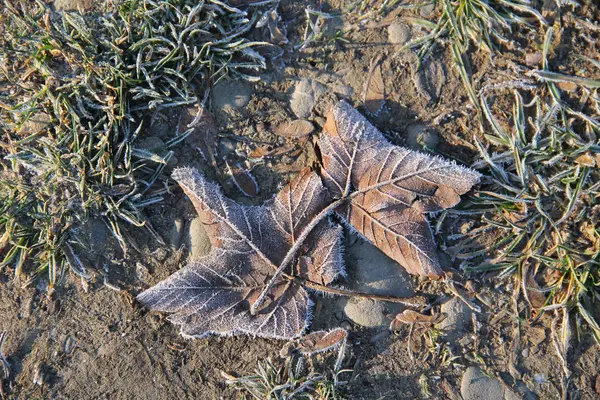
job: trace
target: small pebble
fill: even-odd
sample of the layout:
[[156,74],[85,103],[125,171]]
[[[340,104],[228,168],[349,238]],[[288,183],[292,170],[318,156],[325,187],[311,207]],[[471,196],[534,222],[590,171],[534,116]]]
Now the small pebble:
[[469,367],[463,375],[461,382],[461,393],[463,400],[504,400],[505,396],[505,391],[501,383],[497,379],[486,376],[479,367]]
[[168,236],[168,241],[170,245],[173,249],[178,249],[181,243],[181,239],[183,231],[184,224],[182,218],[176,218],[173,222],[171,229]]
[[472,312],[464,302],[456,296],[441,305],[441,312],[446,318],[437,324],[435,328],[444,330],[446,335],[447,340],[453,341],[458,339],[464,337],[465,333],[471,329],[471,318]]
[[309,117],[312,112],[315,103],[321,95],[327,91],[326,87],[320,83],[308,78],[302,78],[296,85],[290,99],[290,107],[297,117],[303,119]]
[[529,66],[537,66],[541,64],[543,59],[543,56],[541,52],[538,52],[534,53],[527,53],[525,56],[525,63]]
[[401,22],[397,21],[389,25],[387,31],[388,29],[388,41],[392,44],[399,45],[403,45],[409,42],[411,38],[411,32],[409,27],[405,24]]
[[419,11],[420,15],[425,18],[428,17],[434,12],[435,8],[435,4],[436,3],[432,2],[431,3],[421,7]]
[[375,344],[385,339],[390,336],[390,332],[387,328],[386,330],[383,330],[374,335],[370,338],[370,343]]
[[341,322],[340,327],[348,331],[352,330],[353,326],[352,325],[349,321],[345,320]]
[[239,109],[244,107],[249,103],[253,90],[252,84],[246,81],[240,80],[223,80],[214,86],[211,97],[213,106],[217,109],[223,110],[225,111],[233,109]]
[[336,85],[333,89],[334,93],[338,94],[340,97],[344,98],[349,99],[353,96],[354,92],[354,90],[351,86],[345,85]]

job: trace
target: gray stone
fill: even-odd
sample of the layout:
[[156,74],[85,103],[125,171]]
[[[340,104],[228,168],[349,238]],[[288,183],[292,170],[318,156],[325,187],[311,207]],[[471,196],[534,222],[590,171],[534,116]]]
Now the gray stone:
[[221,139],[218,144],[218,151],[219,155],[224,156],[225,156],[236,151],[236,142],[233,141],[228,139]]
[[196,259],[209,253],[211,249],[210,239],[204,227],[200,217],[195,217],[188,225],[188,233],[186,239],[186,244],[190,253],[190,259]]
[[536,398],[535,396],[528,396],[529,394],[528,392],[525,396],[521,396],[509,389],[505,388],[504,399],[505,400],[518,400]]
[[173,223],[169,232],[168,238],[168,242],[170,246],[174,249],[178,249],[180,247],[184,226],[183,220],[180,218],[176,218]]
[[[408,274],[402,267],[368,242],[359,239],[351,246],[347,246],[347,259],[349,274],[353,279],[348,282],[351,290],[374,294],[407,297],[415,295],[411,286]],[[347,301],[344,307],[344,312],[348,318],[355,323],[367,327],[374,327],[387,326],[391,320],[390,315],[402,311],[401,304],[388,303],[366,299],[354,298]]]
[[402,296],[406,297],[414,295],[414,291],[411,286],[408,273],[396,262],[387,256],[376,247],[370,243],[362,239],[358,239],[354,244],[346,247],[349,266],[351,270],[353,279],[351,285],[354,290],[367,291],[370,293],[381,295]]
[[75,11],[80,11],[84,12],[92,9],[94,1],[92,0],[55,0],[54,5],[56,10]]
[[325,93],[327,89],[324,85],[309,78],[302,78],[296,85],[291,96],[290,103],[290,107],[294,113],[299,118],[305,118],[309,117],[313,109],[315,103],[320,96]]
[[543,60],[543,54],[540,52],[537,52],[533,53],[527,53],[525,56],[525,63],[529,66],[537,66],[541,64]]
[[239,109],[244,107],[249,103],[253,90],[252,84],[246,81],[240,80],[222,80],[214,86],[211,97],[213,106],[217,109],[223,110],[225,111],[233,109]]
[[441,61],[436,59],[429,59],[424,61],[416,76],[416,81],[417,89],[421,95],[425,97],[428,101],[433,102],[437,101],[441,94],[442,88],[446,81],[446,76],[444,68]]
[[505,400],[505,392],[503,386],[497,379],[486,376],[480,368],[476,367],[469,367],[463,375],[461,383],[461,395],[464,400]]
[[464,336],[465,333],[471,329],[472,313],[468,306],[463,301],[457,297],[454,297],[441,305],[441,312],[446,318],[436,325],[437,328],[445,331],[446,337],[449,340],[457,340]]
[[144,137],[135,142],[135,147],[139,149],[143,149],[152,152],[160,152],[164,148],[165,144],[160,138],[153,136],[147,136],[149,137]]
[[419,11],[421,16],[425,18],[428,17],[434,12],[435,8],[435,3],[432,1],[431,3],[421,7]]
[[374,328],[383,326],[387,324],[389,320],[385,317],[385,305],[381,302],[368,299],[350,298],[346,303],[344,307],[344,311],[347,317],[355,323],[364,327]]
[[411,38],[411,32],[409,27],[405,24],[401,22],[396,21],[389,25],[387,30],[388,32],[388,41],[392,44],[399,45],[403,45],[409,42]]

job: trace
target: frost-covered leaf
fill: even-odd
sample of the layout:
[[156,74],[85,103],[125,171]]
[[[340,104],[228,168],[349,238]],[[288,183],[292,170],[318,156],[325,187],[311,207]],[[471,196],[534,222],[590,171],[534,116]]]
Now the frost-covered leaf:
[[[169,320],[181,326],[182,335],[200,337],[212,333],[224,334],[245,333],[258,336],[288,339],[300,336],[309,318],[311,302],[307,292],[292,274],[304,263],[299,261],[276,279],[271,286],[267,286],[272,276],[311,220],[332,201],[319,176],[305,169],[273,199],[262,206],[243,206],[224,196],[219,187],[193,169],[177,169],[173,175],[195,206],[211,239],[213,249],[210,254],[191,263],[162,282],[139,295],[139,301],[151,309],[172,313]],[[327,282],[343,271],[341,256],[332,253],[339,250],[340,230],[324,218],[307,237],[296,260],[312,259],[307,272],[322,282]],[[250,311],[250,307],[265,289],[268,296],[253,315]]]
[[[424,275],[441,275],[432,235],[423,213],[454,206],[479,178],[477,173],[440,159],[392,145],[354,109],[342,102],[334,108],[319,143],[323,157],[322,177],[306,168],[271,200],[261,206],[243,206],[224,196],[219,187],[191,168],[177,169],[173,176],[193,203],[211,240],[212,250],[210,254],[191,263],[178,272],[138,296],[139,301],[151,309],[171,313],[170,321],[181,326],[182,335],[201,337],[211,333],[226,334],[244,333],[258,336],[285,339],[297,338],[303,332],[310,315],[311,302],[306,288],[341,295],[367,295],[327,286],[344,273],[341,244],[341,228],[330,221],[328,215],[334,208],[352,226],[411,272]],[[299,341],[300,350],[308,354],[326,350],[345,340],[345,330],[316,332]],[[390,301],[402,300],[385,297]]]
[[181,327],[181,333],[186,336],[195,337],[203,337],[211,333],[224,334],[246,333],[258,336],[288,339],[296,337],[304,330],[309,313],[310,302],[306,291],[294,282],[281,279],[271,290],[269,299],[255,316],[249,313],[250,302],[262,291],[268,276],[269,266],[257,256],[244,256],[216,248],[211,254],[193,262],[157,285],[138,296],[139,301],[150,308],[159,311],[173,313],[168,319]]
[[425,217],[422,213],[436,211],[456,205],[460,200],[460,196],[468,191],[479,180],[480,175],[476,172],[439,158],[391,144],[384,136],[359,113],[347,103],[342,101],[335,106],[329,116],[319,141],[323,162],[321,173],[325,183],[334,197],[349,199],[337,210],[361,234],[414,275],[440,276],[442,272],[438,261],[433,237]]

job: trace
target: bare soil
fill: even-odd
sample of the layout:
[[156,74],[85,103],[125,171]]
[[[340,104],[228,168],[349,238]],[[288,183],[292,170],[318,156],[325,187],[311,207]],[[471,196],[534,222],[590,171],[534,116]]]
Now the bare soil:
[[[73,274],[50,298],[42,287],[23,288],[9,275],[0,275],[0,330],[8,331],[4,351],[12,371],[3,388],[10,399],[57,398],[164,399],[168,398],[237,399],[240,395],[226,385],[220,373],[251,374],[258,361],[269,356],[276,359],[284,342],[246,337],[214,337],[198,340],[184,340],[164,316],[141,309],[133,299],[140,291],[164,278],[184,265],[188,249],[171,249],[168,240],[175,218],[189,223],[195,216],[192,205],[176,187],[164,203],[147,208],[147,217],[166,245],[148,235],[147,231],[128,230],[131,247],[126,258],[101,226],[82,233],[93,246],[87,260],[99,270],[107,269],[107,286],[99,272],[86,289]],[[296,118],[288,104],[295,84],[304,77],[327,88],[315,103],[309,119],[321,130],[328,108],[341,97],[346,97],[359,107],[371,59],[382,54],[387,101],[381,113],[368,117],[393,143],[434,152],[469,166],[477,157],[472,138],[480,131],[449,50],[437,49],[430,58],[427,77],[419,79],[413,52],[396,53],[397,47],[389,43],[386,23],[353,30],[344,36],[348,43],[309,46],[305,51],[293,47],[301,42],[305,24],[304,9],[309,3],[317,9],[319,2],[297,2],[282,0],[279,10],[290,39],[282,58],[255,82],[249,105],[239,109],[212,109],[219,130],[217,168],[224,171],[224,159],[247,163],[247,154],[259,146],[283,152],[262,163],[248,163],[261,188],[257,198],[246,199],[229,180],[221,180],[227,194],[242,202],[259,203],[269,198],[300,169],[317,163],[312,141],[290,142],[269,132],[270,124]],[[316,327],[350,326],[350,345],[345,365],[354,370],[345,391],[349,399],[394,399],[437,398],[460,399],[461,377],[468,366],[476,365],[502,382],[517,398],[559,399],[566,384],[571,398],[597,399],[600,354],[589,332],[584,331],[569,355],[571,378],[567,382],[550,334],[552,314],[536,320],[515,317],[528,314],[525,305],[514,301],[511,280],[475,277],[477,300],[483,311],[466,318],[461,330],[451,326],[434,342],[429,341],[426,330],[414,332],[410,341],[408,326],[395,333],[382,329],[368,329],[348,323],[331,298],[318,299]],[[525,64],[525,54],[536,49],[542,39],[516,30],[516,45],[490,61],[488,55],[474,52],[471,61],[476,88],[503,81]],[[196,166],[217,180],[220,175],[200,157],[191,138],[176,149],[177,166]],[[436,298],[436,309],[453,295],[443,293],[439,283],[410,278],[414,290]],[[145,137],[165,138],[174,128],[180,109],[160,116]],[[433,148],[424,149],[415,136],[424,130],[435,138]],[[342,10],[347,1],[334,0],[321,6],[326,13]],[[595,46],[575,45],[589,57],[599,59],[598,40]],[[467,280],[458,273],[458,262],[442,254],[446,269],[457,273],[457,279]],[[583,7],[580,11],[597,20],[598,10]],[[417,10],[402,10],[396,17],[419,15]],[[567,50],[554,61],[569,60],[574,53]],[[438,243],[443,243],[447,230],[437,236]],[[419,28],[412,27],[412,37],[420,36]],[[336,23],[348,24],[344,16]]]

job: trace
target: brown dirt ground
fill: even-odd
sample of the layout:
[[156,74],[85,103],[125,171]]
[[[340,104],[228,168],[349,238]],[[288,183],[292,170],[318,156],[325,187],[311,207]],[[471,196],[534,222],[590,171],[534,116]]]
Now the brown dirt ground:
[[[164,278],[181,266],[187,254],[159,244],[144,232],[129,231],[133,249],[125,260],[106,236],[103,247],[87,258],[98,267],[118,259],[109,269],[108,280],[122,290],[110,290],[99,276],[85,292],[79,280],[71,275],[49,300],[44,291],[32,287],[23,289],[8,275],[0,275],[0,330],[8,331],[4,351],[11,366],[11,377],[3,386],[10,398],[95,398],[126,399],[173,398],[228,399],[240,396],[225,384],[220,371],[248,375],[255,367],[257,361],[269,356],[276,358],[283,342],[245,337],[217,337],[187,341],[162,316],[142,310],[132,298],[144,288]],[[479,130],[449,51],[437,50],[431,57],[443,70],[439,99],[429,102],[415,84],[412,68],[415,59],[409,52],[394,56],[395,48],[388,43],[386,26],[355,30],[345,36],[350,42],[333,46],[315,46],[299,52],[289,44],[283,57],[285,68],[271,68],[256,85],[248,107],[223,114],[215,111],[221,140],[233,140],[241,153],[264,143],[275,149],[286,142],[265,130],[265,124],[294,118],[289,106],[290,91],[299,77],[308,77],[325,85],[329,91],[318,100],[310,120],[322,126],[327,109],[338,98],[333,89],[343,83],[353,89],[352,101],[359,106],[371,58],[383,54],[383,72],[388,98],[385,110],[370,119],[390,140],[401,145],[415,144],[406,134],[408,125],[419,123],[425,125],[440,138],[436,151],[468,165],[477,157],[471,139]],[[478,365],[523,398],[557,398],[561,396],[562,367],[551,342],[551,315],[530,324],[526,318],[516,319],[515,308],[527,316],[524,305],[514,301],[510,281],[479,280],[479,297],[489,304],[474,319],[470,330],[453,342],[438,341],[431,351],[416,338],[409,344],[407,327],[392,335],[352,326],[347,365],[355,370],[345,391],[350,399],[460,398],[460,379],[467,366]],[[516,31],[520,42],[490,63],[488,57],[474,52],[471,60],[476,87],[504,80],[524,64],[524,54],[543,41],[541,37]],[[569,397],[586,399],[599,398],[595,389],[600,355],[588,332],[584,332],[569,356],[572,375]],[[296,144],[300,151],[296,158],[285,154],[253,169],[262,189],[254,203],[268,198],[298,170],[315,162],[311,143]],[[190,221],[194,216],[193,206],[176,189],[166,202],[152,207],[146,212],[156,230],[164,237],[177,217]],[[281,1],[280,11],[293,45],[299,43],[304,27],[304,2]],[[215,174],[188,142],[176,149],[177,164],[197,166],[209,174]],[[439,284],[413,279],[414,288],[440,296]],[[345,1],[335,0],[322,6],[328,12],[342,9]],[[557,54],[552,63],[563,65],[576,51]],[[243,198],[229,182],[223,182],[227,193],[237,199]],[[424,393],[417,380],[424,375],[428,379],[430,395]],[[171,115],[164,115],[162,131],[173,129]],[[595,46],[587,46],[586,54],[598,58],[598,40]],[[586,8],[580,11],[598,19],[598,10]],[[147,267],[149,274],[140,277],[137,262]],[[417,11],[404,10],[397,17],[412,15]],[[146,132],[147,136],[161,136],[157,129]],[[565,35],[576,36],[576,31],[566,29]],[[448,269],[455,271],[457,266],[449,261]],[[414,349],[415,358],[410,358],[409,345]],[[443,242],[444,231],[437,240]]]

